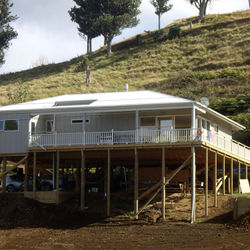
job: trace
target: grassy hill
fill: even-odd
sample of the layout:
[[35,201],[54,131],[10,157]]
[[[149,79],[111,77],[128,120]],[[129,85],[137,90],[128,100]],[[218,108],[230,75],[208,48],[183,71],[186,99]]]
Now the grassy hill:
[[[129,84],[129,90],[149,89],[198,100],[203,96],[208,97],[213,107],[227,115],[231,115],[237,120],[249,124],[250,117],[247,113],[250,102],[250,90],[249,86],[250,74],[250,10],[220,15],[208,15],[204,24],[199,23],[196,17],[178,20],[159,31],[148,31],[114,45],[112,57],[107,58],[104,47],[89,56],[84,55],[63,63],[47,65],[16,73],[0,75],[0,105],[9,104],[8,93],[16,96],[18,92],[24,92],[28,90],[28,99],[34,99],[70,93],[102,92],[111,91],[123,91],[125,82]],[[177,24],[182,30],[181,38],[169,39],[169,29]],[[87,60],[90,64],[92,81],[89,86],[85,86],[85,64]],[[191,19],[194,28],[190,31],[190,23]],[[18,90],[17,89],[17,82],[21,82]],[[20,87],[21,85],[29,87]]]

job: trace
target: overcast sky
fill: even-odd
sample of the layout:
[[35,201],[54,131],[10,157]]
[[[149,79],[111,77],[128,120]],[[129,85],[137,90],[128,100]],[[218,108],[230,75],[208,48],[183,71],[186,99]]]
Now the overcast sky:
[[[12,24],[12,25],[18,33],[17,39],[12,40],[10,48],[6,51],[5,64],[0,67],[0,73],[13,72],[31,68],[41,57],[46,58],[51,63],[55,63],[67,60],[85,53],[86,51],[86,43],[78,34],[77,28],[76,24],[72,23],[68,14],[68,10],[75,5],[73,0],[10,0],[15,4],[12,8],[12,13],[17,15],[20,18]],[[140,24],[134,28],[124,30],[122,34],[115,38],[113,42],[116,42],[147,30],[153,30],[157,28],[157,17],[154,13],[153,7],[148,0],[143,0],[140,7],[141,13],[139,16]],[[162,16],[162,28],[174,20],[186,17],[198,15],[198,10],[184,0],[171,0],[174,5],[171,11]],[[248,0],[216,0],[208,9],[208,13],[224,13],[248,9]],[[97,49],[103,45],[103,40],[101,37],[93,40],[93,48]]]

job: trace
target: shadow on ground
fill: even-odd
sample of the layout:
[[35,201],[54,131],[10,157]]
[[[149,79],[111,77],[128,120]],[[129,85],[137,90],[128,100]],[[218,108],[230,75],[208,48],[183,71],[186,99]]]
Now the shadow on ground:
[[43,204],[33,200],[29,199],[23,197],[23,194],[19,193],[11,194],[6,193],[2,193],[0,196],[0,205],[1,209],[0,216],[0,229],[11,229],[19,227],[26,228],[36,228],[40,227],[58,229],[74,229],[90,225],[97,222],[100,223],[104,223],[104,217],[103,213],[95,212],[90,212],[87,210],[83,211],[79,211],[78,199],[73,199],[63,204],[58,205],[52,204]]
[[211,218],[213,219],[207,220],[204,222],[202,223],[211,223],[220,224],[233,223],[233,211],[230,211],[230,212]]

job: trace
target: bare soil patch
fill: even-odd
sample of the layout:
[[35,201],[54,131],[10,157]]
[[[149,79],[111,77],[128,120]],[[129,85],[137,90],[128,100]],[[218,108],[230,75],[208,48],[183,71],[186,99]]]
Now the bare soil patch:
[[[188,222],[189,206],[189,197],[179,198],[180,194],[172,195],[171,198],[180,200],[172,204],[172,208],[167,208],[167,220],[163,222],[160,218],[156,223],[146,217],[146,213],[155,210],[159,212],[159,203],[155,203],[142,215],[138,221],[133,220],[116,209],[113,209],[113,215],[109,218],[104,218],[102,214],[96,212],[92,213],[89,211],[81,212],[77,211],[74,200],[60,206],[46,205],[30,200],[24,199],[21,195],[16,194],[12,195],[0,195],[0,249],[245,249],[250,249],[249,213],[235,222],[232,219],[232,213],[230,212],[231,198],[226,196],[218,200],[222,207],[216,210],[209,209],[210,215],[207,220],[204,216],[204,208],[202,208],[202,195],[197,201],[197,214],[202,215],[199,217],[200,222],[192,225]],[[212,202],[212,196],[209,201]],[[168,199],[168,205],[171,204]],[[201,207],[199,211],[199,202]],[[100,208],[102,204],[98,204]]]

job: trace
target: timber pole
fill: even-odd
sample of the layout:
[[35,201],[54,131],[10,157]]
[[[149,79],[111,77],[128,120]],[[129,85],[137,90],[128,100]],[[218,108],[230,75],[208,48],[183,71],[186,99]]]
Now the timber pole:
[[234,170],[233,172],[234,165],[233,158],[231,158],[231,175],[230,173],[231,179],[230,178],[231,182],[231,186],[230,184],[231,187],[230,188],[232,189],[230,190],[232,195],[233,195],[234,187],[233,182],[234,184]]
[[214,165],[215,163],[214,170],[214,207],[217,208],[218,204],[217,189],[217,161],[218,163],[217,158],[218,154],[217,156],[217,150],[215,153],[215,160]]
[[[191,224],[193,224],[194,223],[196,219],[195,208],[196,190],[196,171],[195,150],[195,146],[191,144],[192,163],[191,168],[191,178],[192,186],[191,203]],[[192,108],[192,116],[191,123],[192,133],[192,137],[193,141],[195,137],[194,134],[195,126],[196,118],[195,120],[196,114],[195,110],[195,106],[193,103]]]
[[52,177],[53,181],[52,179],[53,183],[53,190],[57,189],[56,188],[56,165],[55,152],[53,152],[52,158],[53,156],[52,161],[52,169],[53,167]]
[[231,177],[229,175],[227,179],[228,179],[228,194],[231,194]]
[[195,153],[195,148],[196,147],[192,146],[192,176],[191,180],[192,182],[192,186],[191,203],[191,224],[193,224],[194,223],[196,219],[195,208],[196,191],[196,170]]
[[24,192],[27,192],[28,190],[28,184],[29,170],[29,162],[28,157],[25,161],[25,172],[24,187]]
[[57,151],[57,155],[56,160],[57,158],[56,165],[56,189],[57,195],[56,204],[59,204],[59,175],[60,159],[60,153],[61,152]]
[[134,213],[135,219],[138,219],[139,204],[138,195],[138,152],[137,148],[135,148],[134,153],[135,153],[134,170]]
[[35,198],[36,188],[36,170],[37,158],[37,154],[38,153],[34,152],[34,154],[33,158],[34,156],[33,161],[33,198]]
[[241,174],[240,169],[241,171],[241,164],[242,163],[238,162],[238,191],[240,194],[240,184]]
[[83,211],[85,206],[85,185],[86,181],[85,172],[86,167],[85,164],[86,164],[85,157],[85,152],[82,148],[81,153],[81,188],[80,195],[81,193],[80,202],[80,210]]
[[[7,160],[5,156],[3,159],[3,173],[5,173],[7,169]],[[7,175],[3,176],[3,181],[2,185],[3,191],[6,191],[6,176]]]
[[223,155],[223,180],[222,181],[223,185],[222,183],[223,187],[223,194],[224,196],[226,192],[225,191],[225,162],[226,158],[225,160],[225,155]]
[[205,169],[205,216],[208,216],[208,148],[206,148],[206,161],[205,166],[206,164]]
[[162,219],[165,220],[165,212],[166,196],[165,181],[166,181],[165,174],[166,174],[165,165],[165,149],[163,146],[162,151]]
[[111,170],[110,172],[111,168],[110,149],[108,149],[107,164],[107,217],[111,216],[110,215],[110,174]]

